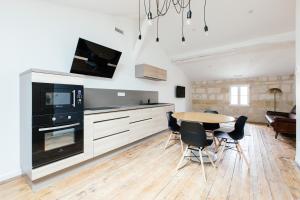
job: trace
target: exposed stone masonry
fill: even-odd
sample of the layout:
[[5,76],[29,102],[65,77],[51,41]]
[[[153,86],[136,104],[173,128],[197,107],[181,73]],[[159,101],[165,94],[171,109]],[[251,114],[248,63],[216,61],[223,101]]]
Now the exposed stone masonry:
[[[274,105],[273,100],[274,96],[268,92],[268,89],[276,87],[280,88],[284,92],[280,95],[277,95],[277,111],[289,112],[295,103],[295,84],[294,75],[288,75],[286,76],[268,76],[252,78],[234,79],[210,81],[194,81],[192,84],[192,105],[193,111],[203,111],[206,109],[212,109],[216,110],[220,113],[237,117],[237,116],[244,115],[248,116],[250,122],[266,122],[264,116],[267,110],[273,110]],[[235,85],[245,85],[249,85],[250,93],[250,106],[230,106],[230,86]]]

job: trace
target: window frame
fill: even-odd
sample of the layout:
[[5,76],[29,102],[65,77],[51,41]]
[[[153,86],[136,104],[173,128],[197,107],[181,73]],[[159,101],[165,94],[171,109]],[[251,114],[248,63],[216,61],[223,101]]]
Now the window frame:
[[[239,107],[249,107],[250,105],[250,86],[247,84],[239,84],[235,85],[230,85],[229,90],[230,90],[229,93],[229,104],[230,106]],[[241,90],[240,88],[242,87],[247,87],[248,89],[247,98],[248,104],[241,104]],[[238,104],[233,104],[231,103],[232,91],[232,87],[237,87],[238,89]]]

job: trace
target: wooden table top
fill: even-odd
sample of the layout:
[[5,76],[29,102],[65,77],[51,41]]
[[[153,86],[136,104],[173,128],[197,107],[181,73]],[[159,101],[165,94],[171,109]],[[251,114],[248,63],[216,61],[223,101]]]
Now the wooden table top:
[[234,117],[218,114],[207,113],[195,112],[178,112],[171,115],[178,120],[185,121],[195,122],[214,123],[224,123],[236,121]]

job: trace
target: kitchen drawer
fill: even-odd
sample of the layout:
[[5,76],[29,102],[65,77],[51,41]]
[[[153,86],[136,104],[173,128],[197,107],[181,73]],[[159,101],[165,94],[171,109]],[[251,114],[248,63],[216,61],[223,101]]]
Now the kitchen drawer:
[[151,118],[152,114],[152,109],[150,108],[146,109],[144,109],[134,110],[130,111],[129,116],[130,114],[130,123],[146,119]]
[[168,106],[164,107],[166,113],[167,112],[172,112],[170,111],[175,112],[175,106],[173,105]]
[[122,117],[113,118],[109,118],[93,122],[93,135],[94,139],[98,139],[104,137],[120,132],[124,131],[129,129],[129,116],[120,116]]
[[152,122],[153,130],[152,128],[153,133],[155,133],[168,129],[168,122],[166,117],[155,117],[157,118],[153,118]]
[[132,124],[130,124],[130,129],[131,131],[134,135],[134,141],[141,139],[155,133],[152,131],[154,130],[153,123],[153,119],[148,119],[150,120],[147,120],[139,122]]
[[155,108],[152,108],[151,111],[151,115],[154,117],[156,117],[159,116],[157,117],[161,116],[166,117],[166,111],[165,107],[159,107]]
[[102,121],[111,119],[122,118],[127,116],[128,117],[130,112],[128,111],[121,111],[117,112],[114,112],[98,114],[89,115],[87,116],[91,117],[93,122]]
[[128,130],[126,130],[121,133],[107,137],[96,140],[94,140],[94,157],[108,152],[123,146],[131,142],[127,139],[130,138],[132,138],[132,132]]

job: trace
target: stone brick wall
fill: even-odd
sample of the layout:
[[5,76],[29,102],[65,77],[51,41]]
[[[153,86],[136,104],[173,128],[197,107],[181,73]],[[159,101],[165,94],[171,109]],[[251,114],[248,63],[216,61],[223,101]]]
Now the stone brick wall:
[[[219,111],[219,113],[234,116],[247,115],[250,122],[266,122],[264,116],[267,110],[274,110],[273,95],[268,92],[268,89],[276,87],[280,88],[284,92],[280,95],[277,94],[277,111],[289,112],[295,103],[295,84],[294,75],[289,75],[285,76],[268,76],[252,78],[234,79],[210,81],[196,81],[192,82],[192,105],[193,111],[203,111],[206,109],[213,109]],[[250,106],[230,106],[230,86],[242,84],[249,85],[250,93]]]

